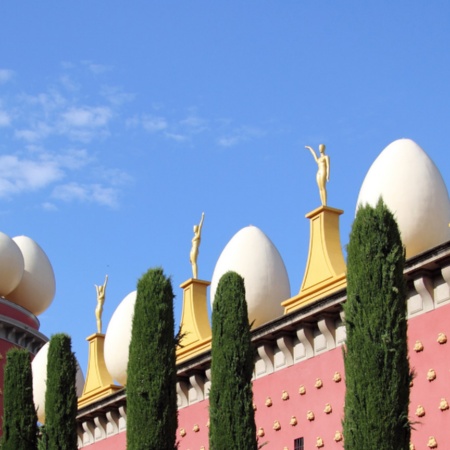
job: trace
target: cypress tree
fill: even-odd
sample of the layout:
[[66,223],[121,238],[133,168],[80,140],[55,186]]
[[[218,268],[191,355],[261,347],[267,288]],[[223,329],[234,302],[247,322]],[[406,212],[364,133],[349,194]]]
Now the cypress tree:
[[127,450],[172,450],[176,448],[177,410],[176,385],[176,362],[174,333],[173,292],[171,281],[164,274],[162,269],[156,267],[144,274],[138,282],[135,308],[132,326],[132,335],[129,350],[127,385]]
[[2,450],[32,450],[37,448],[37,418],[33,402],[32,379],[31,362],[29,352],[24,349],[14,348],[8,351],[4,375],[4,410]]
[[257,450],[256,429],[254,417],[252,385],[251,380],[254,364],[254,353],[252,348],[244,283],[243,277],[234,272],[228,272],[220,279],[216,292],[212,314],[211,386],[210,395],[210,425],[209,438],[211,450],[227,450],[231,449],[248,450]]
[[346,377],[345,414],[344,425],[345,450],[409,450],[410,424],[408,418],[410,372],[407,351],[407,312],[404,273],[404,251],[397,225],[393,216],[380,198],[376,207],[365,206],[359,209],[352,227],[348,248],[347,299],[345,307],[347,337],[344,357]]
[[60,333],[52,336],[49,345],[47,367],[47,382],[45,400],[45,434],[48,450],[77,450],[77,426],[76,422],[77,406],[76,383],[76,360],[71,348],[71,339],[67,334]]

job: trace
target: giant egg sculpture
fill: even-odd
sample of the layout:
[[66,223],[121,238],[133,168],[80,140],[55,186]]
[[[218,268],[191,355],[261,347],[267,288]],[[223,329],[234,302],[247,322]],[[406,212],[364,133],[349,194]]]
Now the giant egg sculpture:
[[22,278],[24,270],[24,259],[21,250],[13,240],[4,233],[0,232],[0,296],[4,297],[14,290],[19,284]]
[[[46,393],[47,371],[48,354],[49,346],[49,342],[47,342],[39,351],[34,358],[32,362],[33,388],[33,398],[39,423],[45,424],[45,397]],[[84,377],[77,360],[76,387],[77,398],[81,396],[84,388]]]
[[400,139],[391,143],[384,149],[371,166],[362,184],[356,206],[367,204],[375,206],[381,196],[393,214],[398,223],[403,243],[406,249],[406,257],[411,257],[449,240],[450,204],[447,189],[439,171],[431,159],[420,146],[410,139]]
[[284,263],[277,249],[268,237],[258,228],[254,226],[249,226],[242,229],[232,237],[222,252],[217,262],[213,273],[210,292],[212,308],[219,279],[228,271],[234,271],[241,275],[244,279],[248,309],[249,321],[255,328],[282,315],[284,310],[280,303],[290,297],[290,284]]
[[6,295],[6,299],[23,307],[35,315],[43,313],[50,305],[55,295],[56,286],[53,269],[47,256],[38,244],[30,238],[25,236],[19,236],[12,239],[19,248],[23,256],[24,264],[23,274],[18,285],[13,291]]
[[104,355],[106,367],[112,378],[122,385],[126,385],[127,379],[127,370],[129,351],[129,345],[131,340],[132,324],[137,291],[133,291],[124,298],[114,312],[108,325],[105,337],[104,350]]

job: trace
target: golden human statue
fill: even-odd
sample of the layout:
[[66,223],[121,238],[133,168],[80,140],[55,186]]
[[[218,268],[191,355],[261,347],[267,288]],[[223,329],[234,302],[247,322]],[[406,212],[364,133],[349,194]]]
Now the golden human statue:
[[204,213],[202,213],[201,219],[199,225],[194,225],[193,229],[194,233],[194,237],[192,239],[192,247],[190,253],[190,261],[192,266],[193,276],[194,280],[198,278],[198,270],[197,261],[201,239],[201,232],[204,219]]
[[100,333],[102,332],[102,318],[103,306],[105,301],[105,297],[106,287],[108,279],[108,275],[106,275],[105,278],[104,284],[99,286],[95,285],[96,290],[97,294],[97,306],[95,310],[96,319],[97,323],[97,332]]
[[319,190],[322,206],[327,206],[327,197],[326,184],[329,180],[330,170],[330,160],[328,155],[325,155],[325,145],[320,143],[319,148],[319,152],[320,156],[316,156],[316,154],[313,148],[309,146],[304,147],[309,150],[313,156],[318,166],[316,178]]

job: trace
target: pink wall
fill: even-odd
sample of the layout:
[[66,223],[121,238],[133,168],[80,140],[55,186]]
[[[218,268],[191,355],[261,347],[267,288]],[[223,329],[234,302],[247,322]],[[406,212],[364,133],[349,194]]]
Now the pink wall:
[[[345,389],[342,349],[338,348],[256,380],[254,384],[254,402],[257,408],[255,414],[257,428],[263,427],[266,435],[259,439],[260,443],[269,442],[263,449],[272,450],[293,449],[294,438],[305,437],[305,450],[315,450],[316,438],[320,436],[324,442],[324,449],[343,449],[343,442],[334,442],[335,431],[342,429],[343,408]],[[450,304],[409,320],[409,342],[411,367],[415,369],[416,375],[411,391],[410,419],[417,422],[412,435],[412,441],[417,449],[426,449],[429,436],[435,436],[439,448],[445,449],[450,448],[450,439],[448,432],[450,421],[450,410],[443,411],[439,410],[439,402],[444,396],[450,403],[450,319]],[[179,411],[179,427],[177,435],[180,450],[199,450],[203,447],[208,450],[208,408],[209,402],[206,400]],[[126,450],[125,432],[90,446],[94,450],[104,450],[109,449]],[[426,415],[420,419],[414,415],[418,404],[424,405]],[[449,337],[449,343],[439,344],[436,339],[441,331]],[[437,376],[434,381],[427,381],[427,372],[431,367],[436,371]],[[424,350],[418,353],[413,350],[416,340],[420,340],[424,346]],[[339,382],[335,382],[332,375],[339,371],[343,379]],[[314,411],[314,421],[308,421],[306,415],[308,410]],[[331,403],[332,412],[327,415],[324,411],[326,403]],[[314,386],[317,378],[322,379],[323,387],[318,389]],[[299,385],[304,385],[307,391],[303,396],[298,393]],[[281,428],[278,432],[272,428],[275,420],[280,422]],[[296,426],[289,425],[291,416],[296,416],[298,422]],[[282,401],[282,390],[288,391],[289,399]],[[266,397],[271,397],[272,407],[265,406]],[[186,435],[181,437],[180,428],[185,428]],[[192,431],[196,424],[199,428],[198,432]]]
[[[342,352],[341,347],[254,381],[254,396],[257,409],[255,415],[257,428],[264,427],[265,437],[258,439],[260,443],[269,442],[263,449],[293,449],[294,438],[304,437],[306,450],[315,450],[316,437],[320,436],[324,442],[324,449],[343,449],[343,443],[334,441],[335,432],[342,429],[343,408],[345,392],[345,385]],[[440,411],[439,405],[441,398],[446,398],[450,403],[450,304],[409,320],[409,335],[410,363],[416,374],[411,391],[410,420],[415,422],[412,440],[417,449],[426,448],[429,436],[434,436],[440,448],[450,448],[450,438],[447,433],[450,422],[450,410]],[[181,409],[179,413],[179,427],[186,430],[186,437],[178,437],[180,450],[199,449],[203,446],[208,450],[208,430],[206,426],[207,420],[208,402],[204,401],[187,408]],[[438,344],[437,337],[440,332],[445,333],[449,339],[447,344]],[[420,404],[424,406],[426,414],[421,419],[415,415],[416,408]],[[436,371],[437,376],[434,381],[427,381],[427,372],[431,367]],[[420,340],[424,346],[424,350],[418,353],[413,350],[416,340]],[[342,374],[342,381],[337,383],[332,380],[336,370]],[[314,386],[317,377],[323,380],[323,387],[317,390]],[[308,410],[312,410],[316,418],[312,421],[308,421],[306,415]],[[278,431],[272,430],[275,419],[280,422],[282,428]],[[332,411],[329,415],[323,411],[327,402],[332,405]],[[298,388],[303,384],[306,389],[306,395],[298,395]],[[292,415],[297,417],[298,424],[292,427],[289,423]],[[283,401],[281,398],[283,389],[289,393],[289,400]],[[265,406],[266,397],[272,397],[272,407]],[[191,430],[197,422],[201,428],[197,434]]]

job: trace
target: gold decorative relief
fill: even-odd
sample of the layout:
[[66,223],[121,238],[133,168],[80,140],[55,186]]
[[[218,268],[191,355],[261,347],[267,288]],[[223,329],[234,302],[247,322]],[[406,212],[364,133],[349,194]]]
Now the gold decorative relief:
[[304,385],[301,385],[299,388],[299,393],[300,395],[304,395],[306,393],[306,389]]
[[308,410],[307,415],[307,420],[312,421],[316,418],[315,417],[314,413],[310,410]]
[[430,436],[428,440],[427,446],[430,448],[437,448],[438,445],[436,439],[435,440],[434,436]]
[[289,395],[287,391],[285,390],[282,391],[282,395],[281,397],[283,401],[285,401],[289,399]]
[[316,447],[319,448],[324,447],[324,443],[322,438],[321,437],[317,437],[316,440]]
[[297,421],[296,416],[291,416],[290,423],[291,426],[296,426],[298,422]]
[[415,412],[416,416],[421,417],[423,417],[425,414],[425,410],[423,406],[422,405],[418,405]]
[[259,429],[258,427],[257,436],[260,437],[264,437],[265,435],[265,433],[264,428],[260,427]]
[[333,381],[336,382],[340,382],[342,378],[340,372],[336,371],[333,376]]
[[267,397],[265,403],[265,404],[267,407],[271,407],[272,406],[272,402],[271,397]]
[[256,411],[257,409],[257,407],[255,403],[253,403],[253,410]]
[[195,432],[199,432],[200,428],[198,424],[195,424],[193,428],[194,433]]
[[440,344],[445,344],[447,341],[447,337],[444,333],[440,332],[438,335],[437,342]]
[[331,403],[327,403],[325,406],[324,411],[326,414],[330,414],[332,412],[332,408],[330,404]]
[[181,428],[179,432],[180,436],[183,437],[186,435],[186,430],[183,428]]
[[281,429],[281,425],[279,421],[277,420],[275,420],[273,424],[273,428],[276,432],[277,431]]
[[434,369],[430,368],[428,372],[427,373],[427,377],[428,381],[432,381],[436,379],[436,373]]
[[335,433],[334,437],[334,441],[337,442],[338,442],[342,441],[343,437],[342,432],[338,430]]
[[206,426],[209,430],[210,426],[210,421],[209,418],[206,424]]
[[445,398],[441,398],[439,406],[439,409],[442,411],[448,410],[449,409],[449,405],[446,399]]
[[420,352],[424,350],[424,347],[421,341],[420,340],[416,340],[414,347],[414,351],[416,352]]
[[409,448],[409,450],[415,450],[415,445],[412,443],[410,443]]
[[323,387],[323,383],[321,379],[320,378],[316,378],[316,381],[314,387],[315,385],[315,388],[319,389]]

